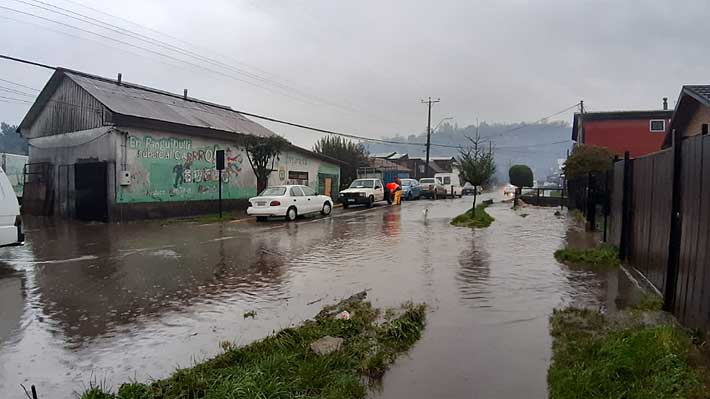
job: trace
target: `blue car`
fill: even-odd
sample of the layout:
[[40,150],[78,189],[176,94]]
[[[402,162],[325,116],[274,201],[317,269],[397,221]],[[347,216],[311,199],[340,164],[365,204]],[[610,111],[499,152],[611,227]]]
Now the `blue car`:
[[402,185],[402,198],[406,200],[410,200],[419,199],[421,195],[421,187],[419,183],[416,179],[401,179]]

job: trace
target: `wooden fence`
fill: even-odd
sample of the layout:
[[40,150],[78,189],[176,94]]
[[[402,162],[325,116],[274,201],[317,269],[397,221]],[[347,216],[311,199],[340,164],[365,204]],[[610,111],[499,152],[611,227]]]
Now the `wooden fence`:
[[673,148],[634,159],[626,158],[614,164],[610,202],[610,216],[608,242],[619,246],[621,256],[643,274],[664,296],[665,307],[674,313],[682,323],[689,327],[710,330],[710,252],[708,248],[710,237],[710,136],[694,136],[682,139],[674,134]]

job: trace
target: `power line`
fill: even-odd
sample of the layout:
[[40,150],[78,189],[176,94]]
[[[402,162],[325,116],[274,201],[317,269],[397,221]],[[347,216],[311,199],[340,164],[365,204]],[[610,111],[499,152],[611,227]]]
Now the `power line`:
[[[10,0],[60,15],[126,36],[131,37],[140,41],[172,51],[212,65],[234,71],[251,79],[278,87],[283,93],[278,93],[294,99],[299,99],[285,93],[292,93],[308,101],[311,105],[315,105],[314,101],[350,112],[362,113],[363,111],[350,106],[346,107],[340,105],[316,96],[309,95],[295,88],[265,77],[244,70],[214,59],[148,36],[68,9],[38,0],[29,0],[43,5],[33,4],[23,0]],[[240,81],[266,90],[274,91],[267,87],[214,70],[158,52],[154,53],[196,66],[201,67],[212,72],[236,79]],[[144,51],[152,51],[139,46],[135,46]],[[73,28],[86,31],[73,25],[69,25]],[[39,18],[44,18],[30,13],[30,15]],[[126,41],[118,42],[129,45]],[[116,40],[111,37],[107,40]],[[87,31],[93,34],[98,33]],[[98,35],[105,38],[106,36]]]
[[41,91],[38,89],[34,88],[12,81],[0,78],[0,81],[20,87],[31,90],[36,91]]
[[35,97],[37,95],[28,93],[18,90],[3,86],[0,85],[0,91],[3,91],[14,94],[27,96],[31,97]]
[[[405,142],[383,139],[378,139],[316,127],[294,122],[287,121],[258,114],[237,110],[230,108],[231,111],[243,115],[259,119],[316,132],[345,137],[358,140],[385,144],[402,145],[426,147],[426,143]],[[47,65],[27,60],[0,54],[0,59],[5,59],[26,64],[54,70],[58,68]],[[144,97],[132,96],[123,92],[117,92],[106,90],[114,94],[119,94],[143,100],[180,107],[180,105],[173,103],[168,103]],[[448,145],[442,144],[430,143],[430,146],[444,148],[459,149],[463,146]],[[22,99],[0,96],[0,98],[28,103],[34,102]],[[77,107],[84,107],[84,106],[53,100],[47,100],[50,102],[55,102]],[[534,145],[553,144],[557,144],[562,142],[557,142],[553,143],[540,143]],[[213,114],[215,113],[202,109],[202,112]],[[565,111],[564,110],[552,115],[556,115]],[[90,107],[91,109],[96,110],[96,108]]]

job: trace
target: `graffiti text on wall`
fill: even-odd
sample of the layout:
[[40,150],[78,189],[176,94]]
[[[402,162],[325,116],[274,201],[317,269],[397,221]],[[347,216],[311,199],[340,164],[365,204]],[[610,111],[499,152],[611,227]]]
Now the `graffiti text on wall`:
[[222,181],[227,184],[223,187],[223,197],[229,199],[245,198],[256,193],[250,178],[240,178],[245,157],[242,150],[232,145],[219,144],[206,142],[193,142],[193,139],[145,135],[145,136],[128,136],[128,162],[132,177],[131,185],[121,187],[118,200],[122,202],[147,202],[171,200],[190,200],[217,199],[219,174],[215,167],[215,158],[216,150],[225,149],[225,169],[222,173]]

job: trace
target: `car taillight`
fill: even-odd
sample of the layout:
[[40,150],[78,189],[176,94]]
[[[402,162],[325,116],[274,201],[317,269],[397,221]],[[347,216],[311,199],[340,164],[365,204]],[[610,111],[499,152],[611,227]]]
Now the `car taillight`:
[[271,201],[270,204],[270,206],[279,206],[281,205],[280,201]]

